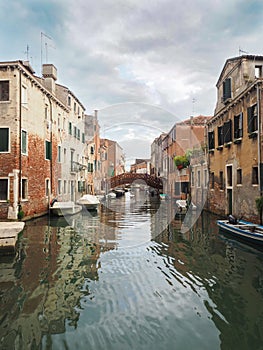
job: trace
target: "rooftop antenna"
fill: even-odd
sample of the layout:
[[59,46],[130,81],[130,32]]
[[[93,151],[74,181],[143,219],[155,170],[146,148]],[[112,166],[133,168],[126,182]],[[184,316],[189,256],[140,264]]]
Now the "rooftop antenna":
[[28,62],[29,60],[29,46],[27,43],[26,51],[24,53],[26,54],[26,58]]
[[193,96],[192,101],[192,112],[193,116],[195,112],[194,106],[195,107],[194,105],[196,101],[196,100]]
[[48,63],[48,46],[53,47],[55,50],[55,46],[53,46],[49,44],[48,45],[47,38],[49,41],[53,41],[53,39],[49,36],[46,34],[42,32],[41,33],[41,70],[42,72],[43,56],[43,42],[44,40],[46,55],[46,63]]
[[242,50],[239,46],[239,56],[244,53],[245,54],[249,54],[249,52]]

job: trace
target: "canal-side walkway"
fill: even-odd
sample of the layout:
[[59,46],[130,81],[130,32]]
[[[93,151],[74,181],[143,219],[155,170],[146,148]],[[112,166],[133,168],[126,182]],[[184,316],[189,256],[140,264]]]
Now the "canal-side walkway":
[[18,235],[23,229],[26,223],[22,222],[0,222],[0,253],[10,252],[14,252],[18,236]]

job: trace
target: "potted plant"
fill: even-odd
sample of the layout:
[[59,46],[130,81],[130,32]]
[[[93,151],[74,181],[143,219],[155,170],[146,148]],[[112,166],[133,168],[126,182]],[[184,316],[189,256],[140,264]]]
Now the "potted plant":
[[186,155],[179,155],[174,157],[174,162],[178,170],[180,170],[189,166],[190,163]]

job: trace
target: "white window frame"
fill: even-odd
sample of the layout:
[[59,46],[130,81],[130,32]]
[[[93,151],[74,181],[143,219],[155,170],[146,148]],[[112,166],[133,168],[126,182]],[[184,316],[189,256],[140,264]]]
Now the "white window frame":
[[[21,200],[24,201],[28,201],[28,178],[24,177],[22,177],[21,182]],[[22,192],[23,185],[22,187],[23,180],[26,180],[26,195],[24,199],[22,196],[23,190]]]
[[[27,130],[23,129],[21,131],[21,154],[26,155],[28,155],[28,134]],[[26,134],[26,152],[23,152],[22,147],[23,149],[22,144],[22,139],[23,141],[22,134],[24,131]]]

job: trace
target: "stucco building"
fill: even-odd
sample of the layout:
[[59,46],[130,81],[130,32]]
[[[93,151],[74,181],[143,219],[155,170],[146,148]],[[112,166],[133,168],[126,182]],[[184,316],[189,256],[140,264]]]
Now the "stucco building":
[[209,207],[211,211],[222,215],[231,214],[253,221],[258,221],[258,216],[254,199],[262,195],[262,116],[262,78],[263,56],[244,55],[227,59],[217,82],[217,101],[214,116],[208,124],[209,175],[210,173]]

